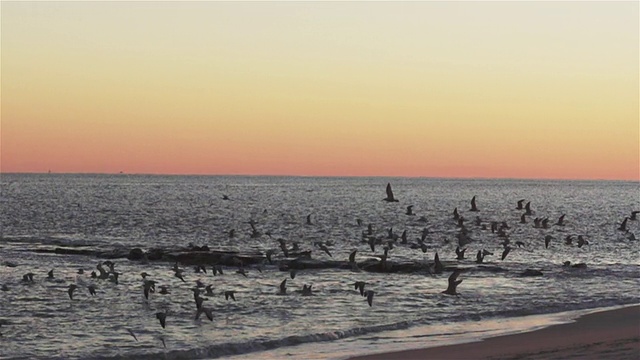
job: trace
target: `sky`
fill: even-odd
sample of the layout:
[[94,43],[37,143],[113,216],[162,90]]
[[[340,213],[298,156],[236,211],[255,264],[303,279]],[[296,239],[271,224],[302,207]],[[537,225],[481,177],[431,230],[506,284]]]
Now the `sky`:
[[236,174],[259,175],[589,179],[640,180],[639,2],[620,2],[148,2],[0,2],[1,31],[0,172],[192,174]]

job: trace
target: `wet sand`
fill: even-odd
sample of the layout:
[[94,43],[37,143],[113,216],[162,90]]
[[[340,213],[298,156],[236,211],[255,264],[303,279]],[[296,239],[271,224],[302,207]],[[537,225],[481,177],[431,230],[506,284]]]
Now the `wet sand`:
[[634,306],[584,315],[571,323],[555,325],[535,331],[489,338],[478,342],[405,351],[367,355],[354,357],[349,360],[432,359],[524,359],[530,360],[565,359],[597,359],[640,360],[640,306]]

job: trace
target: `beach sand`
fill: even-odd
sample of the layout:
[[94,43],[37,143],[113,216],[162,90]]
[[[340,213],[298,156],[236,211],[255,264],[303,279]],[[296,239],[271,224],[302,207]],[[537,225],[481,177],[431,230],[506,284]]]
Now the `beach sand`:
[[530,360],[555,359],[593,359],[640,360],[640,306],[635,306],[588,314],[578,318],[575,322],[557,325],[530,332],[495,337],[476,342],[447,346],[360,356],[351,358],[350,360],[428,359],[432,360],[449,359],[524,359]]

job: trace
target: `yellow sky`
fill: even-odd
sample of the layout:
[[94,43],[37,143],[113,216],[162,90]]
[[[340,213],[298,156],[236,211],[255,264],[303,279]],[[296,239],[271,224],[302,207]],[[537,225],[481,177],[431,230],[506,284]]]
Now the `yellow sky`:
[[216,174],[358,175],[408,176],[615,179],[640,180],[639,66],[639,2],[258,2],[1,2],[1,172],[102,172]]

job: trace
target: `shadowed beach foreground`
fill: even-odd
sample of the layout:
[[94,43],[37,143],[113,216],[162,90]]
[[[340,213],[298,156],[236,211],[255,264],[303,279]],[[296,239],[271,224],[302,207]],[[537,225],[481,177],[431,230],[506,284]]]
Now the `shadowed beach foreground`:
[[423,349],[369,355],[354,357],[349,360],[430,359],[583,359],[640,359],[640,305],[589,314],[578,318],[575,322],[557,325],[531,332],[490,338],[477,342]]

